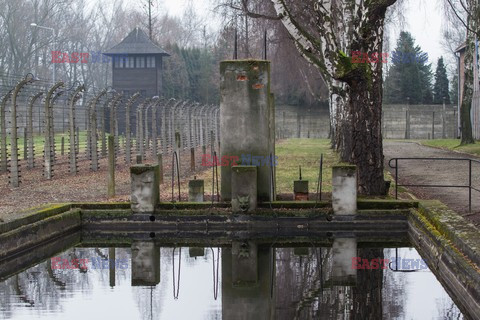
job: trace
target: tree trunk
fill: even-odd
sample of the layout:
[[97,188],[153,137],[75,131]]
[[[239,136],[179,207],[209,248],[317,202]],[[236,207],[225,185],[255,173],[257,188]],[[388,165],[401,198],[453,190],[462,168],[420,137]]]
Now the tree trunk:
[[473,93],[473,70],[474,66],[473,61],[473,53],[475,52],[474,37],[473,33],[467,31],[467,46],[466,46],[464,67],[465,71],[465,76],[462,101],[460,109],[461,133],[461,145],[472,144],[475,142],[473,136],[472,130],[471,115],[471,109]]
[[381,112],[382,108],[381,99],[381,94],[375,94],[372,87],[369,88],[368,80],[361,80],[350,87],[349,94],[350,98],[348,106],[350,118],[347,125],[350,136],[350,141],[346,141],[351,145],[345,145],[343,151],[347,150],[351,153],[346,155],[349,162],[357,165],[358,173],[358,190],[360,194],[373,195],[381,195],[385,194],[385,185],[383,171],[383,149],[381,127]]
[[[382,62],[352,63],[350,52],[357,51],[370,54],[382,52],[385,13],[388,7],[394,4],[397,0],[359,1],[326,1],[319,5],[313,5],[313,1],[308,5],[295,5],[294,1],[278,0],[271,0],[283,24],[292,37],[300,53],[320,70],[329,88],[331,94],[337,94],[342,97],[344,108],[333,110],[332,115],[339,115],[335,120],[336,138],[334,145],[340,152],[341,159],[357,165],[358,171],[359,193],[367,195],[385,195],[386,185],[383,176],[383,150],[381,129],[382,97]],[[333,91],[336,82],[344,82],[347,90]]]
[[[387,190],[384,178],[384,166],[382,126],[383,66],[380,56],[377,62],[370,62],[346,65],[347,68],[341,79],[348,84],[347,122],[342,129],[346,138],[341,155],[342,160],[356,165],[358,172],[358,193],[365,195],[385,195]],[[368,31],[359,35],[352,45],[352,51],[379,53],[383,52],[383,27],[386,8],[373,11]]]

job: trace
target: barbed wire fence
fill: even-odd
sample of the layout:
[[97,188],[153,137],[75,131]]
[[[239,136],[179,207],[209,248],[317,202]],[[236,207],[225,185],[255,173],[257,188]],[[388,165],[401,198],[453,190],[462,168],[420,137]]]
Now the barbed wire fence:
[[[204,155],[209,150],[219,150],[219,107],[186,100],[167,99],[162,97],[143,97],[138,92],[128,97],[112,88],[87,88],[78,82],[70,83],[58,82],[54,84],[47,80],[37,79],[31,73],[23,76],[0,74],[0,176],[8,177],[10,187],[18,187],[23,181],[21,171],[42,171],[43,179],[49,180],[59,175],[75,175],[99,170],[101,160],[107,158],[107,136],[113,134],[115,147],[115,163],[123,162],[128,166],[136,160],[156,162],[177,150],[183,155],[179,158],[186,163],[190,163],[191,171],[195,171],[195,154],[201,149]],[[177,142],[175,136],[181,138]]]

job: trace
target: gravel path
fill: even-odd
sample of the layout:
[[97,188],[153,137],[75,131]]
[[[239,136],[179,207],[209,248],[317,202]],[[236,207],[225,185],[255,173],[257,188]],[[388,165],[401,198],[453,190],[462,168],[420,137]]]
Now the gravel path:
[[[398,164],[398,175],[400,184],[429,184],[452,185],[468,185],[469,181],[469,161],[455,161],[401,160]],[[472,190],[472,213],[468,212],[468,188],[433,188],[409,187],[407,188],[417,197],[421,199],[438,199],[454,210],[460,213],[470,220],[476,225],[480,226],[480,192]],[[388,166],[390,158],[399,157],[465,158],[480,160],[478,157],[450,151],[420,145],[414,142],[402,141],[384,141],[385,167],[394,175],[394,170]],[[476,163],[472,162],[472,186],[480,190],[480,163]]]

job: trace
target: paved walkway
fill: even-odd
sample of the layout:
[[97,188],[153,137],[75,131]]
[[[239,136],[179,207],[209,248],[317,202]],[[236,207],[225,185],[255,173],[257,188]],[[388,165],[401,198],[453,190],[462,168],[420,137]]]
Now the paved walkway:
[[[453,185],[468,185],[469,177],[468,179],[469,166],[468,161],[429,161],[425,160],[419,161],[404,160],[399,162],[399,166],[398,175],[400,180],[400,184],[430,184]],[[408,189],[417,197],[423,199],[438,199],[473,222],[475,225],[480,226],[480,192],[472,191],[472,215],[468,211],[468,188],[429,188],[409,187]],[[418,157],[467,158],[480,160],[478,157],[463,154],[451,151],[434,148],[420,145],[414,142],[402,141],[384,141],[385,167],[394,175],[394,170],[389,167],[388,163],[391,158],[398,157]],[[480,163],[472,163],[472,185],[480,190]]]

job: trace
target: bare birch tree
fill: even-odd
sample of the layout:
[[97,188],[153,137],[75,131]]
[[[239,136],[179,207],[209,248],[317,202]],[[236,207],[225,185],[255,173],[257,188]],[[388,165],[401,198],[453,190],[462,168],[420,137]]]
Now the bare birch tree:
[[397,1],[395,0],[359,1],[339,0],[317,1],[313,0],[298,2],[287,0],[271,0],[280,19],[292,37],[299,51],[320,70],[331,94],[331,112],[339,116],[334,119],[333,127],[336,127],[337,147],[340,148],[342,159],[358,166],[359,193],[370,195],[384,194],[385,188],[383,173],[383,152],[381,126],[382,94],[383,79],[381,62],[352,63],[352,59],[349,55],[353,50],[371,54],[382,52],[384,24],[386,9]]

